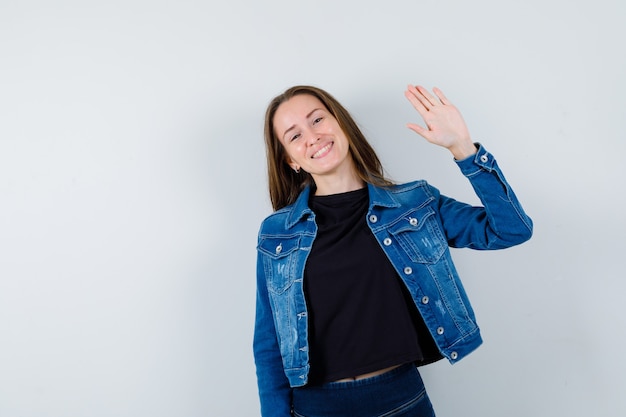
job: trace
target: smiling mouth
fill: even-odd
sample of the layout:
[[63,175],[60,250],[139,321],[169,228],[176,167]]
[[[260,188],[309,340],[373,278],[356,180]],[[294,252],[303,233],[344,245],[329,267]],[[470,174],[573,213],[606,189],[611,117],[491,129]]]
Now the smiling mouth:
[[329,143],[320,149],[311,156],[311,159],[315,159],[325,155],[332,147],[334,143],[335,142],[331,142]]

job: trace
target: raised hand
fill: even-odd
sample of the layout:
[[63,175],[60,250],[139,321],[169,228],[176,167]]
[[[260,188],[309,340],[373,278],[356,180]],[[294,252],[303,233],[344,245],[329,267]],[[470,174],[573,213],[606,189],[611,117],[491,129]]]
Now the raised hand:
[[405,95],[424,120],[426,128],[414,123],[408,123],[407,127],[419,134],[431,143],[447,148],[457,160],[463,159],[475,153],[476,149],[472,141],[466,124],[458,109],[446,98],[442,91],[437,88],[433,88],[434,97],[427,89],[421,86],[408,85]]

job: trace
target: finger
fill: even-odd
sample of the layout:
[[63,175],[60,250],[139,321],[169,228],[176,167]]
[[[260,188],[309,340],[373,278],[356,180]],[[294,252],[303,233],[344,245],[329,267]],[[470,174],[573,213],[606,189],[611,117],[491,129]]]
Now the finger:
[[426,97],[424,95],[418,88],[418,87],[411,85],[409,85],[407,91],[417,100],[418,100],[422,107],[427,111],[429,111],[433,106],[432,102]]
[[436,95],[442,104],[446,105],[450,105],[452,104],[449,100],[439,88],[435,87],[434,86],[433,91]]
[[430,136],[430,131],[419,125],[412,123],[408,123],[406,126],[415,132],[429,141],[431,141]]
[[419,93],[414,86],[409,85],[405,93],[405,97],[410,101],[413,106],[422,116],[429,111],[425,106],[423,101],[419,99]]
[[425,88],[422,86],[418,86],[416,87],[420,94],[428,103],[426,106],[429,109],[439,104],[438,100]]

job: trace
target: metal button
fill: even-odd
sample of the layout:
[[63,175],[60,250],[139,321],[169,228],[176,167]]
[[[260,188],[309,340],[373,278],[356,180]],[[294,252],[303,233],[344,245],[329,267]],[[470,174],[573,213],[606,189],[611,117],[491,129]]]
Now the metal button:
[[276,254],[280,254],[282,251],[282,243],[278,245],[275,250]]
[[453,360],[456,360],[458,358],[458,354],[457,352],[453,352],[450,354],[450,358]]
[[406,275],[410,275],[412,272],[412,268],[408,266],[404,268],[404,272]]
[[421,300],[422,304],[428,304],[429,300],[429,297],[427,296],[423,296]]
[[372,214],[372,215],[369,216],[369,219],[371,223],[376,223],[378,219],[377,216]]
[[418,220],[415,218],[411,218],[410,217],[409,222],[412,226],[417,226],[418,224]]
[[438,335],[442,335],[444,332],[444,328],[442,327],[438,327],[437,330],[436,329]]
[[392,244],[392,240],[388,237],[383,240],[383,244],[386,246],[388,246]]
[[485,163],[488,162],[488,158],[487,154],[484,154],[480,156],[480,158],[481,162]]

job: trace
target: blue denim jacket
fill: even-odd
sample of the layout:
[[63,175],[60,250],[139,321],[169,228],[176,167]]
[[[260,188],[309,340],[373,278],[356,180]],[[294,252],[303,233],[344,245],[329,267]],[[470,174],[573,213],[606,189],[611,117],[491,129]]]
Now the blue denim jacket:
[[[387,256],[406,285],[441,354],[452,363],[460,360],[480,345],[482,341],[473,311],[451,258],[449,247],[464,247],[482,250],[506,248],[527,241],[532,233],[532,221],[525,213],[492,155],[479,145],[477,154],[456,163],[470,181],[484,207],[474,207],[447,197],[423,180],[384,188],[368,185],[370,202],[367,223]],[[309,189],[305,189],[294,204],[278,210],[263,221],[258,237],[256,321],[254,339],[254,354],[263,416],[289,416],[291,388],[306,385],[308,376],[309,358],[307,335],[307,308],[303,287],[304,268],[317,231],[314,214],[308,206]]]

